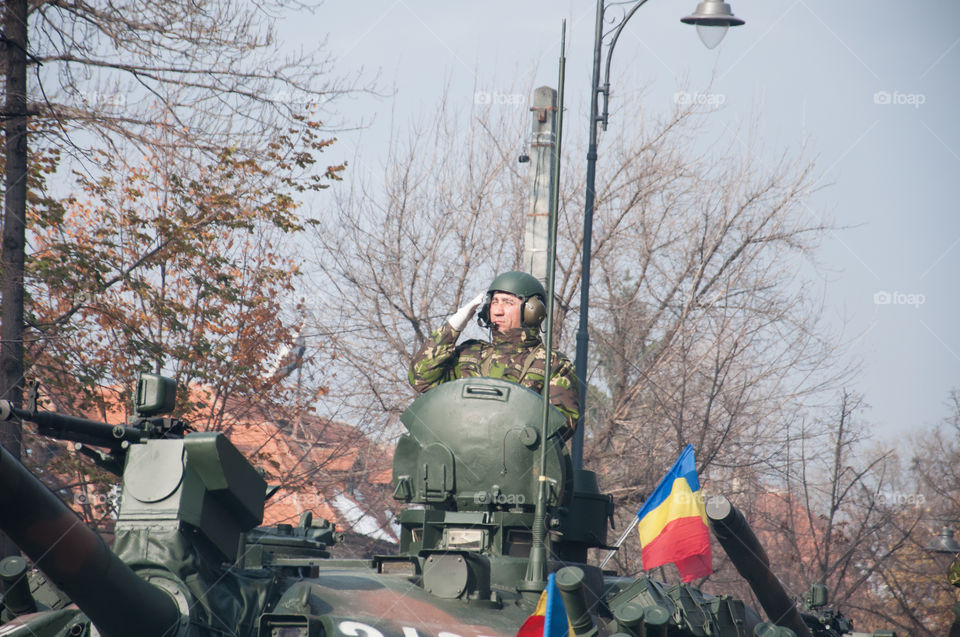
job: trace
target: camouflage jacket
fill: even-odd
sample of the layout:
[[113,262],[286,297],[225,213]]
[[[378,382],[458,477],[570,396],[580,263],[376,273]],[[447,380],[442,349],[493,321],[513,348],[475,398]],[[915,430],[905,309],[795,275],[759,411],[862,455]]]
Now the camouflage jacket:
[[[492,344],[479,340],[468,340],[458,346],[456,341],[460,334],[445,322],[441,328],[433,333],[414,356],[409,371],[409,381],[417,392],[424,392],[444,382],[467,377],[486,376],[516,382],[538,393],[542,391],[545,368],[545,348],[539,336],[538,328],[518,328],[502,333],[495,329],[491,330]],[[566,416],[570,434],[576,427],[579,415],[578,385],[573,366],[566,356],[554,350],[553,354],[550,390],[550,402]]]

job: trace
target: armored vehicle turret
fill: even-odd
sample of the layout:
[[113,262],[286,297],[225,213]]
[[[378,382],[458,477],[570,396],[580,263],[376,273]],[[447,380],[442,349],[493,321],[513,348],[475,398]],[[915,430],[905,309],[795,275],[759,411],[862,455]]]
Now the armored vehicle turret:
[[[574,635],[697,636],[794,635],[794,630],[766,623],[740,601],[727,596],[712,597],[687,584],[668,586],[647,577],[621,577],[587,563],[588,550],[604,547],[613,509],[611,497],[601,494],[590,471],[574,471],[559,434],[565,419],[551,407],[543,436],[541,396],[503,380],[476,378],[446,383],[420,396],[401,417],[407,429],[396,447],[393,475],[394,498],[410,505],[400,516],[400,545],[398,554],[348,560],[331,558],[329,548],[341,538],[329,523],[305,513],[298,526],[260,527],[268,487],[260,475],[222,433],[191,433],[182,422],[158,415],[173,405],[169,381],[146,374],[138,384],[138,416],[124,428],[37,411],[35,401],[23,411],[0,403],[0,416],[36,422],[46,433],[81,442],[99,463],[123,471],[112,550],[12,456],[0,450],[0,526],[20,547],[37,570],[15,555],[0,562],[4,599],[0,635],[48,637],[84,636],[401,637],[512,637],[534,608],[540,592],[531,582],[529,567],[538,516],[542,516],[547,572],[554,573]],[[841,635],[832,627],[812,627],[811,635]],[[535,504],[544,482],[542,511]]]

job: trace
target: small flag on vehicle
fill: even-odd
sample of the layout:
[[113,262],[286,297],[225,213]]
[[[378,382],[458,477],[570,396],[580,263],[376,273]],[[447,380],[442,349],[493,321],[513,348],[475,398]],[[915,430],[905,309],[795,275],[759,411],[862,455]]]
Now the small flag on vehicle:
[[641,555],[644,571],[672,562],[676,565],[685,583],[712,573],[712,557],[708,524],[696,468],[693,447],[688,444],[666,476],[660,481],[650,497],[637,513],[639,521],[637,526],[642,546]]

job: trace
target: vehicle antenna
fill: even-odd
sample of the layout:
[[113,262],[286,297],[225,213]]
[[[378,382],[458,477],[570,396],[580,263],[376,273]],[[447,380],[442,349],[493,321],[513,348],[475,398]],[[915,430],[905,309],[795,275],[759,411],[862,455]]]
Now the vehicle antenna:
[[547,354],[545,364],[545,376],[542,393],[541,443],[536,507],[532,530],[532,542],[526,574],[519,588],[525,592],[541,591],[546,587],[547,571],[547,562],[545,542],[546,527],[546,490],[549,485],[544,469],[546,465],[547,430],[550,405],[549,401],[552,353],[556,244],[559,198],[560,157],[564,100],[565,56],[565,41],[566,19],[562,20],[557,103],[557,127],[556,142],[554,146],[553,179],[557,187],[552,190],[549,214],[549,234],[547,264],[547,284],[545,346]]

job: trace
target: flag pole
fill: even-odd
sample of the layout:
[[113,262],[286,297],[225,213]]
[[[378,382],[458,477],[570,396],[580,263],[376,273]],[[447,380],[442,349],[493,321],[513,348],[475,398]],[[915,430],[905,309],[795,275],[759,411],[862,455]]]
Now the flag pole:
[[636,527],[639,522],[639,518],[634,514],[632,522],[622,533],[614,545],[614,547],[607,555],[600,564],[600,568],[602,569],[614,555],[625,540],[628,534]]

